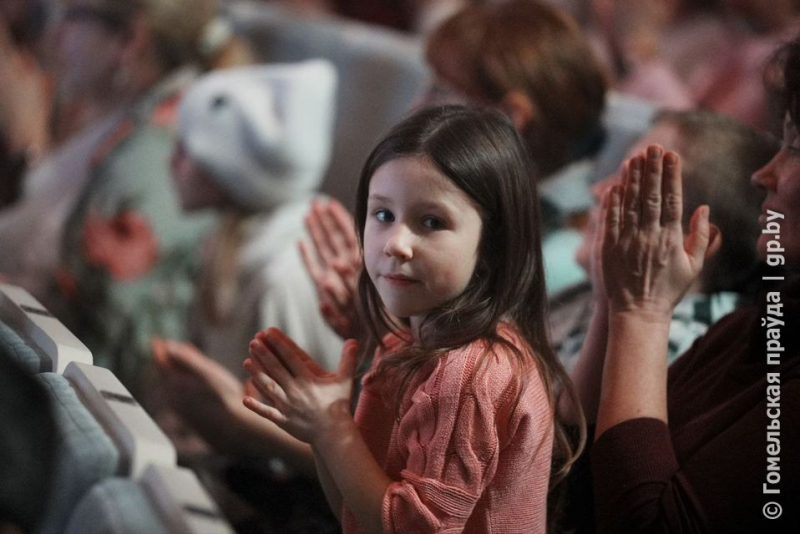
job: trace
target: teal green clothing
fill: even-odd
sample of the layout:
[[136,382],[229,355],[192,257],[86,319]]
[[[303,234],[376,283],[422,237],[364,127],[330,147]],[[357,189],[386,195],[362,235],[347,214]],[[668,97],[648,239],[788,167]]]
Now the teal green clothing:
[[[194,278],[199,262],[198,244],[214,223],[209,215],[189,216],[183,215],[170,173],[169,160],[174,142],[172,123],[174,108],[185,80],[172,78],[153,89],[135,106],[111,138],[106,154],[97,153],[91,175],[66,226],[62,251],[62,264],[66,275],[74,284],[61,316],[69,327],[91,349],[96,364],[109,368],[130,388],[134,389],[144,364],[151,358],[150,341],[154,335],[183,340],[187,338],[188,309],[193,298]],[[106,269],[88,263],[83,242],[86,218],[90,215],[108,219],[130,210],[145,219],[157,241],[158,259],[146,273],[133,279],[115,279]]]
[[576,252],[583,240],[583,234],[571,228],[563,228],[547,233],[543,238],[543,255],[547,294],[552,295],[563,289],[584,281],[587,277],[586,272],[577,262],[575,258]]
[[584,281],[587,277],[585,271],[576,261],[575,254],[583,239],[583,233],[568,225],[569,218],[589,211],[593,205],[592,198],[589,187],[589,181],[594,169],[594,160],[586,158],[570,164],[543,180],[538,186],[542,204],[543,248],[543,256],[547,295],[553,295],[563,289]]

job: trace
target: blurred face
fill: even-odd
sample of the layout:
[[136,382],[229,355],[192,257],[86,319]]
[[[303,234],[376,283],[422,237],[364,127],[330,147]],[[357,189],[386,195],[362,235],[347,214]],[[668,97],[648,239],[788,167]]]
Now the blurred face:
[[461,294],[469,283],[477,261],[482,225],[480,214],[471,199],[424,158],[408,157],[393,160],[383,165],[375,172],[370,183],[367,216],[364,233],[365,265],[370,278],[388,311],[398,317],[410,319],[413,332],[429,312]]
[[[621,181],[621,169],[617,172],[592,185],[592,193],[594,200],[594,206],[590,213],[590,219],[584,230],[583,240],[576,253],[576,260],[583,269],[589,272],[591,259],[592,248],[596,235],[603,197],[610,188]],[[646,149],[649,145],[658,144],[667,150],[679,151],[679,132],[673,125],[667,122],[661,122],[653,127],[631,147],[627,153],[625,159],[632,157]]]
[[207,208],[218,208],[224,206],[227,198],[224,192],[207,172],[198,165],[188,154],[181,143],[176,143],[171,157],[171,172],[177,188],[183,210],[189,211]]
[[[783,143],[779,151],[768,164],[753,175],[752,182],[756,187],[765,191],[766,196],[759,219],[762,229],[771,233],[762,232],[757,244],[759,255],[766,260],[769,246],[784,248],[783,252],[774,250],[770,251],[784,256],[787,266],[794,270],[800,268],[800,141],[797,130],[787,116],[784,125]],[[767,243],[772,240],[776,242],[773,246]],[[772,233],[778,225],[777,233]],[[774,238],[779,235],[779,240]]]
[[107,22],[89,0],[68,0],[63,3],[63,11],[54,31],[54,60],[55,74],[59,92],[66,100],[89,95],[99,95],[110,90],[115,72],[118,68],[124,40],[121,30]]

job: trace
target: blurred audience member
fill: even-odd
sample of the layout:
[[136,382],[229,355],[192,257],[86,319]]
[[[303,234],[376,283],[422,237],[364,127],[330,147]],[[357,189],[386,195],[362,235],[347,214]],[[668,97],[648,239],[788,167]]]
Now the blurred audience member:
[[332,14],[405,32],[426,33],[452,14],[474,0],[275,0],[298,12],[307,15]]
[[596,425],[594,442],[588,451],[591,472],[576,471],[576,479],[594,497],[591,531],[640,533],[689,530],[723,532],[796,532],[800,526],[800,512],[794,504],[800,492],[800,435],[791,415],[800,410],[800,331],[794,325],[800,315],[800,212],[800,162],[797,158],[800,91],[800,40],[795,40],[781,49],[774,67],[781,72],[785,117],[783,143],[771,160],[751,177],[754,187],[766,194],[758,220],[762,231],[754,247],[765,264],[757,300],[718,321],[668,368],[666,359],[673,309],[703,271],[704,260],[718,247],[720,235],[711,229],[707,205],[696,210],[685,228],[681,189],[681,160],[677,154],[654,144],[627,162],[620,183],[606,193],[594,255],[603,272],[597,311],[605,310],[605,318],[592,322],[592,329],[572,373],[588,422]]
[[603,147],[606,136],[602,121],[606,100],[606,80],[603,70],[593,54],[581,29],[568,14],[545,2],[533,0],[512,0],[494,5],[470,6],[446,21],[432,33],[427,45],[426,56],[435,76],[421,104],[466,103],[495,106],[508,114],[526,142],[538,170],[544,207],[544,252],[549,292],[583,279],[584,273],[574,261],[574,251],[580,241],[580,233],[569,225],[591,205],[588,187],[594,160]]
[[326,369],[336,369],[342,344],[317,313],[319,306],[313,283],[303,266],[296,242],[305,237],[304,219],[329,160],[334,112],[335,72],[329,63],[322,61],[238,69],[208,75],[195,84],[182,101],[179,114],[179,140],[173,152],[172,170],[184,211],[189,212],[209,207],[219,212],[223,219],[206,247],[198,296],[193,311],[192,339],[199,348],[236,375],[247,376],[241,366],[254,332],[273,325],[289,333]]
[[677,109],[690,108],[693,103],[686,84],[675,71],[673,65],[663,57],[663,50],[668,49],[670,45],[662,43],[662,38],[680,6],[680,2],[670,2],[663,0],[592,0],[593,22],[601,37],[601,56],[606,56],[614,81],[614,87],[621,92],[651,101],[660,106]]
[[[98,43],[117,42],[125,36],[126,27],[86,12],[87,3],[64,8],[56,18],[48,48],[44,46],[43,55],[52,57],[57,90],[56,109],[51,115],[52,95],[42,95],[40,104],[34,105],[21,99],[9,98],[6,104],[15,111],[14,117],[21,120],[36,110],[42,123],[42,142],[30,144],[29,149],[13,160],[20,180],[0,182],[15,188],[15,203],[0,212],[0,247],[7,251],[0,259],[0,274],[25,288],[46,304],[52,305],[53,296],[48,293],[58,262],[61,238],[66,219],[88,179],[92,169],[119,139],[121,123],[127,123],[127,116],[137,104],[139,98],[122,87],[111,86],[123,82],[115,72],[117,63],[102,54],[92,55]],[[205,67],[217,67],[249,61],[248,51],[221,15],[205,25],[197,47],[201,54],[195,57],[195,63]],[[24,76],[17,74],[15,78],[0,87],[0,91],[27,98],[38,93],[26,84]],[[38,238],[31,240],[31,230],[35,226]],[[50,141],[49,151],[36,150],[32,147],[46,147]],[[50,122],[56,132],[50,132]],[[24,155],[39,155],[35,159]],[[18,141],[26,136],[16,135]]]
[[1,0],[0,5],[0,209],[14,202],[20,196],[22,179],[25,169],[31,165],[47,150],[49,143],[49,124],[52,96],[52,82],[42,63],[41,44],[47,17],[46,0]]
[[54,309],[70,329],[92,350],[96,363],[110,368],[135,394],[141,366],[150,358],[150,340],[154,334],[185,340],[188,307],[193,295],[192,273],[197,261],[196,244],[209,228],[210,218],[183,216],[169,172],[169,154],[172,146],[174,119],[180,95],[193,76],[184,66],[202,60],[200,46],[205,31],[217,13],[216,0],[68,0],[59,27],[59,90],[65,101],[90,93],[94,107],[109,109],[124,108],[124,115],[92,153],[88,176],[67,220],[61,244],[61,267],[57,274],[61,300]]
[[781,44],[790,40],[800,31],[800,6],[796,0],[776,0],[769,2],[757,0],[737,0],[722,3],[734,26],[735,38],[722,54],[706,64],[704,69],[698,70],[690,81],[690,87],[694,98],[700,106],[710,108],[732,116],[755,127],[769,130],[776,135],[780,133],[782,125],[779,119],[775,119],[764,89],[765,63]]
[[[225,465],[224,485],[217,474],[213,477],[223,505],[229,508],[226,488],[233,488],[255,506],[250,516],[231,511],[235,522],[249,521],[290,532],[323,532],[336,525],[314,478],[297,478],[284,473],[279,476],[269,467],[277,459],[293,473],[314,474],[314,465],[303,444],[246,409],[241,402],[245,392],[243,363],[254,332],[274,326],[295,334],[297,341],[327,370],[337,369],[342,343],[318,312],[320,305],[311,277],[305,270],[296,243],[305,237],[304,220],[329,161],[335,105],[336,74],[329,63],[319,60],[296,64],[252,67],[210,74],[198,81],[185,95],[179,109],[179,138],[172,155],[172,170],[184,211],[212,208],[221,214],[221,222],[205,248],[202,273],[192,313],[191,338],[198,347],[172,340],[154,340],[155,360],[163,380],[163,393],[181,420],[231,463]],[[206,470],[209,456],[202,454],[191,460],[197,449],[180,450],[186,434],[180,431],[180,422],[160,415],[160,422],[176,440],[182,457]]]

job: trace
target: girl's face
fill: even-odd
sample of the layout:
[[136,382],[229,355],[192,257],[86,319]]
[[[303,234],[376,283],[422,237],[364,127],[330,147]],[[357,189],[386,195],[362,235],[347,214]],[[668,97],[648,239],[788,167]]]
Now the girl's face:
[[371,178],[364,235],[364,248],[366,269],[386,309],[395,316],[410,319],[413,333],[417,331],[420,323],[429,312],[462,293],[469,283],[477,261],[483,221],[472,199],[425,159],[420,157],[406,157],[392,160],[379,167]]
[[[753,175],[752,181],[755,186],[766,191],[766,196],[759,219],[762,229],[766,229],[768,224],[767,210],[783,215],[783,219],[775,217],[773,221],[779,224],[779,234],[761,233],[758,242],[758,253],[764,259],[769,251],[767,243],[773,239],[785,250],[778,253],[783,255],[788,266],[796,271],[800,266],[800,139],[796,128],[787,115],[784,125],[783,142],[781,148],[769,163]],[[778,234],[780,239],[774,239]]]
[[221,208],[226,204],[227,198],[224,192],[204,169],[197,165],[195,161],[191,158],[181,143],[177,142],[174,148],[171,159],[171,172],[178,191],[182,209],[188,211],[206,208]]

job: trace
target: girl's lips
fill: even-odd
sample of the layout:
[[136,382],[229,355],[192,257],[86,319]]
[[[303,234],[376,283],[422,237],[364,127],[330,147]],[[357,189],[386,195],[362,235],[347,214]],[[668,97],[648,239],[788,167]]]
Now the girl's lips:
[[417,282],[417,280],[411,278],[404,275],[396,274],[390,274],[388,275],[384,275],[384,278],[391,284],[401,286],[406,286]]

